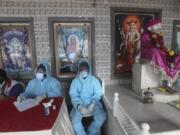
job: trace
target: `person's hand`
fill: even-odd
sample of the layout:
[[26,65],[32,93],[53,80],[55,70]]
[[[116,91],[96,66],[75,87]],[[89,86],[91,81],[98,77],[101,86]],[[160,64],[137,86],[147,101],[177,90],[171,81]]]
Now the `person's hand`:
[[26,97],[24,96],[18,96],[17,99],[17,103],[19,103],[26,99]]
[[79,105],[78,108],[79,111],[84,115],[88,114],[88,112],[89,112],[87,108],[86,108],[81,105]]
[[35,100],[36,103],[40,103],[42,100],[46,98],[46,96],[44,95],[40,96],[36,96],[34,100]]
[[95,103],[91,103],[88,108],[88,112],[90,115],[93,111],[95,106]]

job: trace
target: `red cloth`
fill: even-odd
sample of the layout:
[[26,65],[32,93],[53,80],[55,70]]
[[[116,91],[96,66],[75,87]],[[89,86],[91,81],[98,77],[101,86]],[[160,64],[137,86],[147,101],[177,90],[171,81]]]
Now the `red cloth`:
[[[63,98],[54,98],[55,100],[54,99],[53,105],[56,105],[56,110],[53,110],[51,106],[50,110],[50,114],[49,116],[45,116],[44,113],[44,108],[42,104],[42,103],[39,105],[31,109],[27,110],[23,112],[18,112],[18,111],[13,104],[14,100],[12,99],[4,100],[0,102],[0,132],[4,132],[31,131],[35,131],[51,129],[58,115],[60,108],[62,104]],[[46,99],[48,101],[44,101],[46,102],[50,101]]]

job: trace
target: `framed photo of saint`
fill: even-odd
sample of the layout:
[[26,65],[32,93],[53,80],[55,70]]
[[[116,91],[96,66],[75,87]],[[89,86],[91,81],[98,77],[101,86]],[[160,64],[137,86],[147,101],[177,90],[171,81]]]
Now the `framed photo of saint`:
[[52,46],[52,52],[54,57],[52,61],[53,61],[52,68],[53,69],[56,76],[61,79],[68,79],[73,78],[77,74],[78,64],[79,60],[83,58],[88,60],[91,65],[92,63],[92,55],[93,37],[92,33],[93,23],[93,19],[73,18],[49,18],[50,33],[53,35],[51,42]]

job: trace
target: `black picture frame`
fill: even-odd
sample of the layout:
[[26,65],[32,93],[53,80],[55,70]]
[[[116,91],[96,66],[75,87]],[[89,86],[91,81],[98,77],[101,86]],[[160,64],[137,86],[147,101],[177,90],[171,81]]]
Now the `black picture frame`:
[[[128,66],[128,61],[131,61],[126,57],[128,57],[127,53],[129,52],[125,51],[122,51],[123,46],[122,43],[125,43],[126,37],[127,32],[129,28],[128,28],[131,22],[136,23],[136,28],[138,28],[137,32],[138,30],[139,35],[141,35],[147,24],[150,19],[161,19],[162,14],[162,10],[160,9],[137,8],[126,7],[111,7],[111,53],[111,66],[112,68],[111,73],[111,77],[112,79],[127,78],[131,77],[131,70],[132,68],[130,64]],[[138,40],[139,44],[140,44],[140,39]]]
[[172,42],[172,49],[178,54],[180,54],[180,20],[173,20],[173,27]]
[[[93,74],[95,70],[94,67],[93,55],[94,43],[95,32],[94,34],[94,18],[87,18],[79,17],[81,18],[73,17],[50,17],[49,19],[48,17],[49,25],[49,31],[51,51],[52,59],[51,58],[52,71],[53,73],[58,79],[63,80],[70,80],[74,78],[76,76],[77,72],[78,63],[81,58],[84,58],[88,60],[92,68],[92,72]],[[68,46],[70,45],[68,41],[69,41],[70,37],[74,37],[75,41],[76,44],[79,42],[80,44],[77,45],[80,51],[79,52],[78,54],[79,55],[75,54],[73,55],[77,57],[71,57],[73,53],[73,52],[68,54]]]
[[4,69],[7,73],[8,76],[13,79],[29,79],[33,78],[34,74],[34,70],[36,66],[37,62],[36,60],[35,41],[33,23],[33,18],[31,17],[1,17],[0,20],[0,68]]

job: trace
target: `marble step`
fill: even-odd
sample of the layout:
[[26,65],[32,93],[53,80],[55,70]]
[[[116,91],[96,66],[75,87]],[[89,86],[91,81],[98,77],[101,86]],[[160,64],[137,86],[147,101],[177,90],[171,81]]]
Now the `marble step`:
[[154,102],[158,102],[167,103],[175,101],[180,100],[180,93],[178,92],[172,94],[168,92],[161,92],[157,89],[159,88],[153,88],[155,89],[151,89],[151,91],[153,94],[153,100]]

